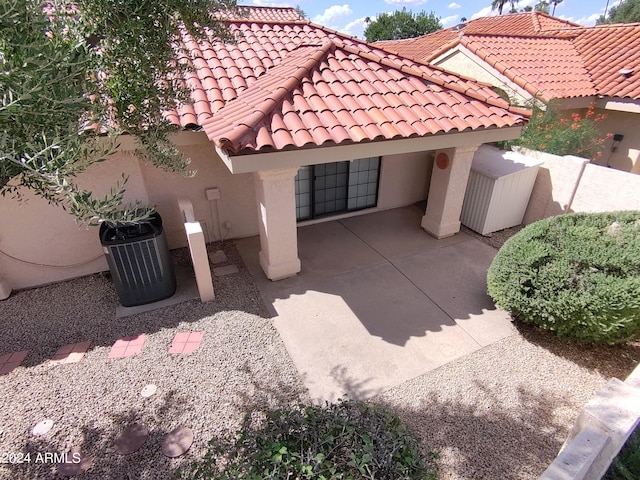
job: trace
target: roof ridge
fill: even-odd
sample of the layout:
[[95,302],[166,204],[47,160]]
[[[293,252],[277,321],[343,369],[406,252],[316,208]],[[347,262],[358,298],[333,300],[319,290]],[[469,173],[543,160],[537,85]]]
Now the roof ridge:
[[[301,81],[336,45],[330,40],[320,45],[299,45],[288,53],[292,53],[305,48],[318,47],[316,51],[291,73],[287,75],[285,80],[281,83],[276,84],[275,88],[269,90],[272,94],[254,106],[254,112],[245,117],[231,133],[233,134],[219,139],[220,146],[226,150],[236,151],[236,144],[242,137],[248,133],[261,121],[273,111],[284,99]],[[268,90],[262,87],[259,78],[252,86],[246,89],[237,97],[215,113],[219,115],[224,114],[224,110],[236,102],[242,101],[242,98],[256,90]],[[271,68],[270,72],[281,67],[285,67],[289,57],[285,57],[281,62]],[[207,132],[207,125],[214,121],[213,117],[201,123],[203,128]]]
[[[582,30],[581,28],[572,27],[572,28],[548,30],[537,32],[533,34],[515,34],[493,33],[480,33],[478,32],[464,33],[464,37],[496,37],[519,38],[548,39],[553,39],[562,40],[566,39],[571,40],[575,38],[581,34]],[[576,32],[573,36],[568,35],[560,37],[554,35],[553,32]]]
[[534,26],[534,30],[537,32],[542,30],[542,27],[540,23],[539,19],[537,15],[532,15],[532,22]]
[[[338,47],[347,51],[384,65],[423,79],[448,89],[475,99],[520,115],[529,115],[529,110],[516,107],[511,105],[503,99],[490,98],[476,93],[455,83],[448,82],[435,76],[429,75],[413,67],[407,65],[403,65],[382,57],[372,52],[365,52],[340,42],[336,42]],[[469,78],[464,77],[458,74],[454,74],[440,67],[420,63],[414,60],[406,59],[413,62],[432,69],[438,71],[474,82],[480,85],[484,85],[482,83]]]
[[[237,5],[231,10],[217,12],[218,20],[229,23],[237,23],[248,22],[260,24],[301,24],[308,23],[308,20],[301,16],[299,12],[293,7],[274,7],[245,5]],[[277,18],[273,19],[265,18],[251,18],[251,12],[268,12],[276,10],[279,13],[285,12],[294,14],[299,18]]]

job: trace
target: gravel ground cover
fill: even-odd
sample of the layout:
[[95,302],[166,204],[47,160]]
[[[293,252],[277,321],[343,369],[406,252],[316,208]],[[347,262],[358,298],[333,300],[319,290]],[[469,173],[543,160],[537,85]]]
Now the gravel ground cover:
[[[0,479],[40,479],[57,478],[54,463],[35,463],[36,454],[50,452],[63,453],[78,445],[84,453],[95,456],[93,466],[78,478],[107,479],[170,479],[177,467],[202,455],[209,439],[218,433],[235,430],[247,410],[305,399],[303,386],[282,342],[269,320],[253,281],[232,244],[228,243],[223,247],[230,261],[239,267],[239,273],[215,279],[216,300],[204,305],[197,300],[130,317],[115,319],[117,297],[110,279],[101,274],[16,293],[0,304],[0,354],[27,349],[30,353],[21,366],[8,375],[0,376],[1,405],[0,410],[0,452],[31,452],[32,464],[0,464]],[[176,459],[165,458],[161,451],[162,438],[180,424],[190,427],[195,433],[195,442],[186,454]],[[113,442],[127,426],[138,421],[150,428],[149,437],[139,451],[126,457],[117,453]],[[142,333],[149,335],[140,356],[108,360],[109,349],[118,338]],[[92,347],[79,363],[53,366],[48,361],[60,346],[91,339]],[[167,355],[173,338],[180,331],[204,331],[202,346],[191,355]],[[33,437],[30,430],[43,419],[53,419],[53,429],[43,437]],[[146,384],[158,385],[158,393],[145,399],[139,394]],[[175,261],[187,261],[183,250],[174,253]]]
[[[176,468],[202,455],[211,436],[236,429],[245,412],[271,405],[307,399],[300,379],[269,318],[253,280],[230,242],[223,247],[231,262],[239,266],[240,273],[215,279],[217,300],[204,305],[197,300],[139,315],[115,320],[116,296],[110,280],[104,275],[95,275],[36,289],[17,292],[0,304],[0,353],[27,349],[31,352],[21,367],[0,379],[0,452],[65,452],[76,446],[96,458],[90,470],[77,479],[169,479]],[[560,341],[544,332],[520,325],[519,333],[381,394],[372,400],[389,405],[422,436],[424,449],[440,451],[440,479],[536,479],[556,455],[585,402],[612,377],[624,379],[640,360],[640,344],[619,347],[589,347]],[[195,441],[188,453],[176,460],[162,456],[160,444],[164,436],[180,424],[194,429]],[[124,457],[115,451],[114,439],[132,422],[144,423],[152,431],[140,451]],[[23,479],[56,478],[55,464],[0,465],[0,478]],[[76,364],[52,366],[47,362],[61,345],[91,339],[93,345],[83,360]],[[142,333],[149,336],[140,356],[111,360],[106,356],[117,338]],[[204,340],[198,351],[188,356],[171,356],[166,353],[175,334],[181,331],[204,331]],[[30,436],[31,427],[47,417],[56,423],[45,437]],[[150,383],[158,385],[158,393],[149,398],[140,397],[141,388]],[[186,262],[186,251],[177,251],[176,261]]]
[[519,326],[519,333],[387,391],[375,399],[390,406],[422,437],[424,448],[440,452],[440,480],[465,479],[537,479],[554,459],[584,405],[612,377],[625,379],[640,361],[640,343],[617,347],[588,346],[564,342],[531,327]]

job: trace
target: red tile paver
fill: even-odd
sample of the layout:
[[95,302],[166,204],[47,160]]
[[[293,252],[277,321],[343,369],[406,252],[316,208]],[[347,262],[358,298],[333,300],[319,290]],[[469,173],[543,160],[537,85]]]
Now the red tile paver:
[[6,354],[0,356],[0,375],[4,375],[10,373],[14,369],[21,364],[28,354],[28,350],[23,350],[25,351],[14,352]]
[[203,332],[179,332],[174,338],[168,353],[173,354],[185,354],[192,353],[198,349],[203,339]]
[[147,336],[145,335],[141,335],[137,336],[133,336],[125,337],[116,341],[112,347],[108,356],[108,358],[122,358],[139,354],[141,351]]
[[60,347],[51,359],[51,363],[56,364],[62,364],[75,363],[80,361],[88,350],[91,344],[90,340],[81,342],[75,343]]

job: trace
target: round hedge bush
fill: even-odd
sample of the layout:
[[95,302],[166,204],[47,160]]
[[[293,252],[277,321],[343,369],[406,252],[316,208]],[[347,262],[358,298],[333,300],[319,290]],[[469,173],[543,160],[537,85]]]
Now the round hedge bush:
[[539,221],[526,227],[507,241],[495,257],[489,269],[487,279],[488,292],[497,305],[511,313],[514,318],[549,330],[561,337],[592,343],[620,344],[640,336],[640,211],[563,215]]

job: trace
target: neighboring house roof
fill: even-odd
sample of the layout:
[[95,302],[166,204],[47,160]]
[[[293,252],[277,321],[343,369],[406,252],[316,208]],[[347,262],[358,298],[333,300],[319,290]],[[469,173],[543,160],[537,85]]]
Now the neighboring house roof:
[[[465,48],[532,95],[546,102],[554,98],[588,97],[596,95],[640,99],[640,23],[604,25],[584,27],[536,12],[482,18],[470,22],[462,28],[456,27],[413,39],[375,43],[390,51],[426,62],[432,61],[454,48]],[[524,22],[528,15],[530,22]]]
[[419,37],[400,40],[391,40],[374,42],[374,45],[382,47],[397,54],[422,61],[429,61],[433,54],[456,43],[463,34],[503,35],[507,36],[520,35],[535,35],[547,31],[581,26],[575,23],[560,19],[541,12],[525,12],[497,16],[483,17],[466,22]]
[[475,35],[462,37],[459,44],[464,47],[535,97],[546,102],[553,98],[564,98],[578,96],[591,96],[597,93],[588,71],[570,39],[538,37],[519,37]]
[[[591,76],[599,95],[640,99],[640,23],[601,25],[589,28],[583,28],[575,38],[573,43]],[[624,70],[630,73],[628,78],[620,72]]]
[[487,85],[426,65],[394,55],[354,38],[333,31],[300,18],[293,8],[245,7],[248,17],[228,20],[230,30],[239,38],[236,44],[197,42],[184,32],[183,40],[194,68],[186,80],[195,102],[167,115],[171,121],[185,128],[201,127],[217,146],[233,154],[240,154],[413,137],[523,125],[527,111],[510,106]]

